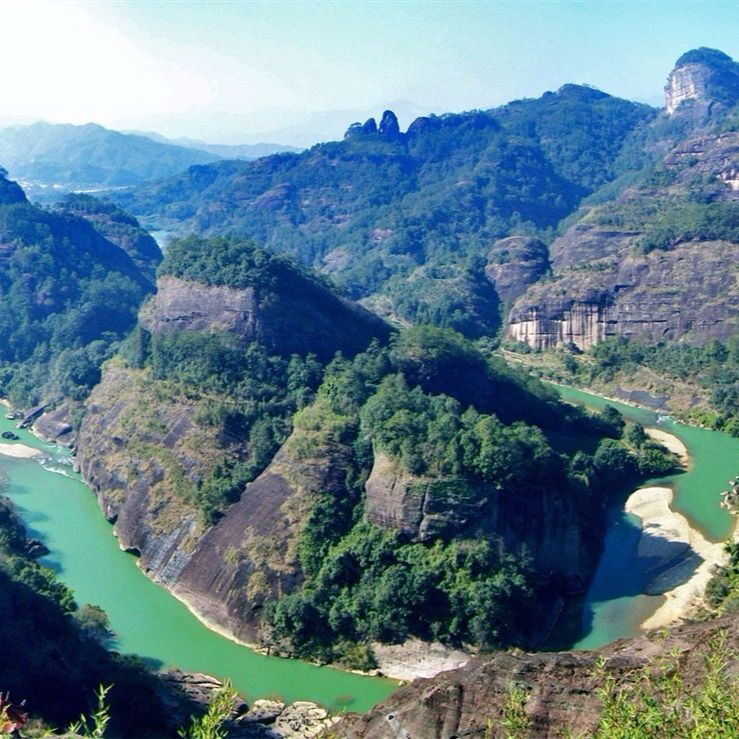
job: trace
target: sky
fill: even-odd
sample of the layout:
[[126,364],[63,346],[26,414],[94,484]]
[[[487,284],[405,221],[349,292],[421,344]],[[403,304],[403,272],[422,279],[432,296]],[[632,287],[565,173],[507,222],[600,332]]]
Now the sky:
[[249,143],[267,141],[305,146],[321,139],[340,137],[349,123],[393,106],[405,127],[415,115],[493,107],[521,97],[536,97],[567,82],[586,83],[618,96],[661,106],[664,81],[678,56],[696,46],[719,48],[739,60],[739,4],[736,0],[613,2],[603,0],[546,2],[377,0],[239,2],[157,1],[6,0],[0,3],[0,35],[6,60],[0,86],[0,122],[9,123],[43,120],[79,124],[93,121],[114,129],[155,131],[170,137],[190,137],[216,143]]

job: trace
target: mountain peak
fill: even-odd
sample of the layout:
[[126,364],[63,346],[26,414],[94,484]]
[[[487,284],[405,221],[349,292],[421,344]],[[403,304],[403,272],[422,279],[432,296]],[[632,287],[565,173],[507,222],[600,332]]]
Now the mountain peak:
[[687,51],[680,57],[668,78],[665,88],[665,103],[668,116],[676,113],[684,104],[691,103],[690,109],[702,111],[709,115],[713,112],[714,104],[718,103],[720,107],[731,106],[739,101],[739,64],[726,54],[718,50],[704,47]]

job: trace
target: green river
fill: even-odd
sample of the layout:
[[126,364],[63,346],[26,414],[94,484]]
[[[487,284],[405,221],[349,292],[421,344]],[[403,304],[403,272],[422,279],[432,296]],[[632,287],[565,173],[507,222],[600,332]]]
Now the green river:
[[[654,574],[644,575],[650,563],[637,556],[637,545],[640,535],[640,519],[624,511],[625,498],[610,511],[604,550],[595,574],[584,599],[570,608],[558,625],[547,648],[597,648],[618,638],[636,635],[640,629],[640,624],[664,602],[664,596],[645,595],[645,587]],[[650,410],[611,400],[569,387],[554,385],[564,400],[600,409],[607,405],[614,406],[628,419],[646,426],[657,427],[678,437],[686,446],[691,460],[688,471],[666,477],[649,480],[643,484],[671,487],[673,491],[673,508],[682,514],[711,541],[722,541],[730,537],[734,517],[720,507],[720,493],[728,488],[729,480],[739,473],[739,439],[720,432],[703,429],[675,422]]]
[[40,449],[50,456],[43,466],[34,460],[0,456],[0,467],[9,479],[7,494],[17,506],[31,536],[44,540],[51,553],[40,561],[52,567],[73,591],[78,604],[92,603],[101,606],[108,614],[117,639],[111,646],[119,651],[139,654],[156,666],[172,666],[231,679],[235,687],[250,700],[278,695],[286,701],[311,700],[334,710],[366,711],[397,688],[396,681],[369,677],[298,661],[265,656],[209,630],[196,619],[181,602],[146,577],[137,567],[135,557],[121,550],[91,491],[71,469],[71,454],[65,449],[41,442],[28,431],[15,429],[14,422],[0,417],[0,431],[13,430],[21,437],[18,443]]
[[[52,567],[74,592],[78,602],[100,605],[107,612],[116,635],[114,649],[139,654],[155,665],[171,666],[231,678],[235,687],[249,699],[278,695],[285,700],[312,700],[335,710],[365,711],[390,694],[397,684],[391,680],[367,677],[298,661],[263,656],[206,628],[176,599],[141,573],[134,557],[121,551],[91,492],[71,468],[71,456],[67,450],[41,442],[28,431],[19,431],[20,443],[42,450],[47,456],[43,465],[34,460],[0,456],[0,465],[9,479],[8,495],[15,501],[31,535],[42,539],[52,552],[41,561]],[[643,595],[643,565],[635,554],[640,521],[616,506],[611,514],[603,556],[587,594],[562,621],[548,647],[592,648],[638,632],[641,621],[658,607],[663,597]],[[656,413],[572,389],[556,386],[566,400],[595,406],[614,405],[628,418],[646,425],[657,425],[680,438],[688,448],[692,461],[689,471],[658,481],[673,486],[675,507],[714,541],[728,538],[733,520],[719,505],[719,494],[739,471],[739,439],[657,418]],[[14,430],[14,422],[0,418],[0,431]]]

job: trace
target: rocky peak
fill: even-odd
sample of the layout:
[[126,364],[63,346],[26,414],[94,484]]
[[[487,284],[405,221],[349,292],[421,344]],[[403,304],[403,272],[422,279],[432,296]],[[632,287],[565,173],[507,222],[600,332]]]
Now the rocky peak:
[[383,114],[379,127],[379,133],[388,136],[398,136],[400,132],[399,124],[396,115],[391,110],[386,110]]
[[698,104],[707,114],[711,114],[716,103],[721,107],[730,106],[739,101],[739,65],[724,53],[718,50],[703,47],[688,52],[680,57],[668,78],[665,88],[665,104],[668,115],[674,115],[682,104],[691,101],[691,111]]
[[379,126],[377,124],[375,118],[370,118],[363,124],[359,122],[355,122],[351,124],[345,133],[344,138],[348,139],[367,134],[373,135],[377,133],[389,137],[398,137],[400,134],[399,124],[396,116],[391,110],[386,110],[383,114]]

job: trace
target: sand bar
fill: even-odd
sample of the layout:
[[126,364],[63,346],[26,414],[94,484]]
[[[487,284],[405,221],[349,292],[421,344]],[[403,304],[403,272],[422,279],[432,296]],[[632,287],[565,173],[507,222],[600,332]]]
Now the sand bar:
[[660,628],[673,624],[686,617],[700,604],[707,584],[711,578],[716,566],[725,564],[727,556],[724,550],[724,543],[709,542],[697,529],[693,528],[685,517],[671,508],[673,493],[669,487],[646,487],[633,492],[626,504],[626,510],[642,519],[643,534],[638,546],[644,556],[656,556],[662,549],[667,561],[681,544],[685,544],[703,560],[687,581],[664,593],[666,600],[642,625],[645,629]]
[[676,436],[657,428],[651,427],[645,427],[645,431],[648,436],[661,444],[671,452],[678,456],[682,465],[687,467],[689,463],[689,457],[687,448],[683,442]]
[[21,444],[12,444],[0,443],[0,454],[6,456],[17,458],[31,458],[43,455],[43,451]]

